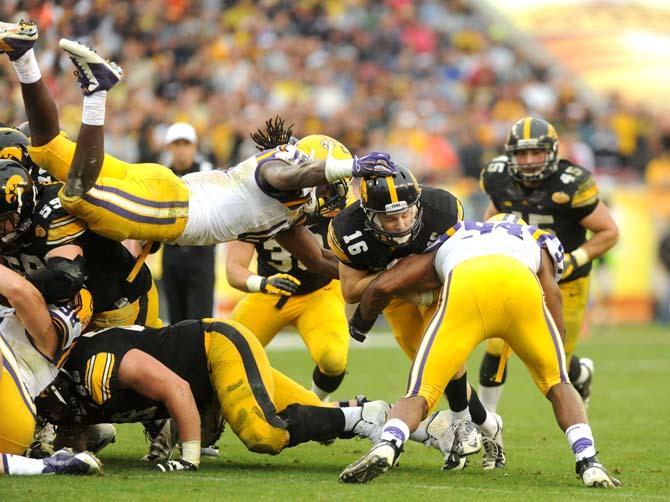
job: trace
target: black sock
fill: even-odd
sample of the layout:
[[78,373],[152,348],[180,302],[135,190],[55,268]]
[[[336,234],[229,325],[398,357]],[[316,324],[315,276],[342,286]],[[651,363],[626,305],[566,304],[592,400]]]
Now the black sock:
[[581,366],[579,357],[573,354],[569,362],[568,376],[571,382],[575,382],[579,377],[581,373]]
[[330,393],[334,392],[339,386],[343,380],[345,372],[335,376],[330,376],[325,374],[320,371],[318,365],[315,365],[313,372],[313,380],[314,384],[324,391]]
[[344,432],[345,424],[345,420],[344,413],[339,408],[329,407],[323,407],[292,404],[277,415],[287,422],[287,429],[290,435],[288,447],[292,447],[308,441],[326,441],[335,439]]
[[452,379],[447,386],[445,392],[449,405],[450,409],[455,412],[459,412],[464,410],[468,407],[467,390],[467,372],[461,377],[454,380]]
[[502,356],[490,354],[491,353],[486,352],[483,358],[480,366],[479,379],[481,385],[485,387],[495,387],[505,383],[507,375],[507,365],[505,365],[501,382],[495,382],[496,377],[501,357]]
[[469,409],[472,421],[477,425],[483,424],[486,419],[487,411],[484,406],[479,399],[477,394],[473,387],[471,390],[471,396],[469,402]]

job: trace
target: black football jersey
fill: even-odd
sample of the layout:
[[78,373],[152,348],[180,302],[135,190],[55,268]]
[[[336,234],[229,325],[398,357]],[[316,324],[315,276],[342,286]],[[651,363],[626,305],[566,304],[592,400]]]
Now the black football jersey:
[[[289,274],[297,278],[302,283],[295,294],[299,295],[311,293],[323,287],[331,282],[330,278],[313,272],[307,269],[300,261],[279,245],[276,240],[272,239],[256,244],[257,260],[257,269],[259,274],[267,277],[279,273]],[[306,225],[324,248],[328,249],[327,236],[330,219],[320,217],[311,222],[307,221]]]
[[463,217],[463,209],[457,198],[448,191],[436,188],[422,186],[420,201],[422,212],[422,225],[416,238],[405,246],[391,246],[379,241],[366,226],[366,216],[361,204],[352,204],[340,212],[332,221],[329,229],[328,238],[330,248],[341,261],[352,268],[373,272],[382,271],[393,261],[413,254],[421,253],[432,243]]
[[[481,175],[481,186],[488,195],[496,209],[501,212],[513,213],[521,217],[530,225],[550,231],[556,235],[562,243],[566,252],[571,252],[586,242],[586,229],[580,224],[581,220],[593,212],[599,201],[598,188],[590,173],[585,169],[562,159],[558,164],[558,169],[538,187],[530,189],[525,187],[513,178],[509,171],[507,156],[502,156],[494,159],[483,168]],[[570,281],[588,275],[592,266],[590,262],[575,271],[570,277]]]
[[112,328],[81,336],[75,342],[61,367],[69,373],[75,384],[76,392],[85,406],[87,423],[118,423],[142,421],[170,417],[169,413],[163,403],[151,400],[129,389],[121,387],[118,381],[118,373],[121,362],[128,351],[137,349],[152,356],[189,383],[199,409],[211,402],[213,395],[205,349],[203,327],[200,321],[187,321],[158,329],[135,326]]
[[52,250],[64,245],[72,244],[82,247],[88,278],[86,286],[93,296],[95,313],[113,310],[118,301],[124,298],[132,302],[151,289],[151,273],[145,265],[131,284],[125,280],[134,265],[135,259],[121,243],[103,237],[89,230],[85,223],[62,208],[58,193],[63,185],[61,182],[38,184],[38,196],[30,227],[23,238],[23,246],[19,249],[3,256],[10,267],[20,273],[28,275],[45,267],[45,256]]

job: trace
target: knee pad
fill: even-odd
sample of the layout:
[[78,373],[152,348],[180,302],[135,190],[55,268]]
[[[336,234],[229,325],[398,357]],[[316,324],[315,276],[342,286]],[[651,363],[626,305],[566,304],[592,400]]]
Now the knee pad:
[[319,365],[316,365],[313,372],[313,380],[314,384],[324,391],[331,393],[337,390],[344,378],[345,374],[344,370],[340,373],[334,376],[326,375],[320,370]]

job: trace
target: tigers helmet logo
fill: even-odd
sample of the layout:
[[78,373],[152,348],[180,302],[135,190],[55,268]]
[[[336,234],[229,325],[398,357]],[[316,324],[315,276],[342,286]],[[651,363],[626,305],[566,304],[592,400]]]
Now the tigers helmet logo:
[[17,200],[21,198],[23,192],[24,186],[24,182],[23,178],[19,175],[12,175],[7,181],[4,187],[5,195],[5,200],[7,204],[11,204],[16,203]]

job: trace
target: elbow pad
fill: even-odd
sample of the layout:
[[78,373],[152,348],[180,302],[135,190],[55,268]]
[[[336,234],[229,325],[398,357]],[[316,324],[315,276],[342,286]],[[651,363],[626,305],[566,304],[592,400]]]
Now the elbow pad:
[[41,292],[47,304],[70,300],[83,286],[87,278],[84,256],[79,256],[72,260],[61,257],[54,257],[48,260],[44,269],[35,272],[27,276],[28,280]]

